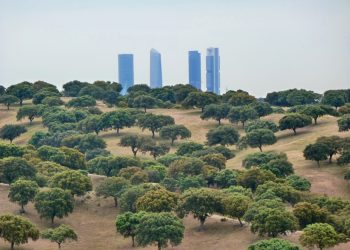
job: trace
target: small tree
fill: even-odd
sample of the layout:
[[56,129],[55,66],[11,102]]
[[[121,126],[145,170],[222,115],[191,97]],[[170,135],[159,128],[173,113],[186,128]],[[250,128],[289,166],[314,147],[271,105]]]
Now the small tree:
[[226,163],[226,159],[222,154],[218,153],[210,153],[206,155],[201,157],[200,159],[204,162],[211,166],[216,168],[220,170],[225,168]]
[[298,246],[291,244],[289,241],[281,239],[270,239],[268,240],[262,240],[249,246],[247,250],[301,250]]
[[182,103],[183,106],[188,107],[194,107],[201,108],[202,114],[205,106],[213,103],[217,102],[217,96],[212,93],[196,92],[191,92],[184,100]]
[[178,207],[178,212],[180,216],[184,216],[189,214],[189,213],[193,214],[194,218],[197,218],[200,222],[200,230],[202,230],[204,224],[207,217],[216,212],[222,212],[222,203],[220,197],[215,189],[201,188],[199,189],[190,189],[184,192],[180,197]]
[[328,148],[325,144],[319,143],[313,143],[315,144],[311,144],[307,145],[303,152],[304,156],[306,160],[315,160],[317,163],[319,167],[320,165],[320,163],[318,163],[322,160],[326,160],[328,155]]
[[35,177],[36,173],[36,169],[31,163],[20,157],[8,157],[0,160],[0,181],[2,182],[11,184],[14,181],[22,177],[24,178],[31,179]]
[[294,114],[290,114],[283,117],[279,120],[279,126],[281,130],[292,129],[294,133],[295,136],[296,134],[296,130],[297,128],[301,128],[309,125],[313,122],[312,121],[310,117],[306,115],[296,113]]
[[249,106],[244,106],[242,107],[233,107],[230,111],[228,115],[228,119],[233,123],[241,122],[244,129],[245,123],[249,120],[253,120],[258,118],[259,117],[258,114],[255,109]]
[[137,243],[141,246],[146,246],[152,244],[156,244],[159,250],[163,247],[167,247],[169,241],[171,245],[175,246],[180,244],[184,236],[184,228],[183,224],[181,220],[171,213],[167,212],[163,212],[161,213],[150,213],[146,214],[142,217],[138,228],[137,229],[136,239]]
[[134,98],[133,102],[133,106],[139,108],[143,108],[145,113],[146,113],[147,109],[152,108],[156,105],[157,99],[149,95],[141,95]]
[[169,145],[162,143],[157,144],[155,143],[149,143],[141,146],[141,150],[143,153],[148,152],[149,152],[152,157],[156,160],[156,158],[162,155],[164,155],[168,153],[170,149]]
[[123,110],[119,110],[117,111],[113,111],[105,113],[101,116],[100,125],[101,123],[101,129],[105,129],[112,128],[116,129],[118,135],[119,135],[119,131],[125,127],[130,127],[134,125],[135,123],[135,118],[129,111]]
[[20,106],[22,106],[23,102],[25,99],[29,99],[33,97],[34,91],[33,84],[28,82],[23,82],[11,86],[7,88],[6,93],[10,95],[16,96],[19,100]]
[[78,97],[74,98],[67,102],[66,106],[69,107],[87,107],[96,106],[96,101],[92,96],[86,95],[85,95]]
[[108,177],[102,181],[96,188],[96,195],[98,196],[102,196],[105,198],[109,197],[113,197],[115,206],[116,208],[118,205],[118,199],[123,192],[130,186],[130,182],[124,178],[122,177]]
[[137,200],[136,206],[138,211],[155,212],[159,213],[160,212],[170,212],[175,209],[175,208],[177,204],[177,195],[164,189],[159,189],[157,190],[153,190],[149,191],[139,198]]
[[274,144],[277,140],[274,134],[271,130],[267,129],[257,129],[250,132],[248,132],[246,136],[248,145],[253,148],[258,147],[262,153],[262,146],[265,145],[270,145]]
[[233,218],[237,218],[241,226],[243,226],[241,219],[245,213],[249,206],[251,202],[250,198],[241,194],[235,193],[224,197],[222,201],[223,203],[224,215],[226,215]]
[[325,248],[332,247],[340,243],[341,237],[340,237],[332,226],[326,223],[317,223],[309,225],[308,225],[303,231],[302,235],[300,236],[299,240],[302,246],[308,247],[311,248],[315,246],[321,250]]
[[10,242],[11,246],[11,250],[13,250],[15,245],[19,245],[21,244],[28,243],[28,239],[31,238],[35,242],[39,237],[39,232],[38,228],[34,225],[27,219],[20,216],[10,215],[0,215],[0,237],[6,241]]
[[50,186],[53,187],[71,191],[72,195],[82,196],[83,195],[87,192],[92,190],[92,183],[90,177],[87,176],[78,171],[74,170],[69,170],[55,174],[51,179],[50,182]]
[[213,145],[220,144],[224,146],[227,145],[232,145],[238,142],[239,138],[239,134],[232,126],[228,125],[222,125],[218,127],[210,130],[207,134],[207,138],[208,142],[209,145]]
[[37,194],[34,200],[35,202],[35,208],[39,214],[41,218],[45,218],[50,219],[52,224],[54,223],[54,217],[62,218],[73,212],[74,204],[74,200],[71,192],[67,190],[63,190],[59,188],[53,188],[41,191]]
[[0,130],[0,138],[6,140],[10,140],[10,142],[11,144],[13,140],[22,134],[26,132],[27,132],[27,130],[24,126],[20,125],[5,124]]
[[252,122],[250,122],[246,127],[245,125],[245,130],[247,133],[257,129],[268,129],[275,133],[276,132],[278,131],[278,127],[277,126],[274,122],[265,120],[257,120]]
[[317,119],[322,116],[327,114],[326,110],[325,110],[319,105],[306,105],[301,111],[300,113],[311,117],[314,119],[314,123],[316,126],[317,122]]
[[204,145],[202,144],[190,141],[191,142],[184,142],[179,145],[176,152],[177,155],[189,155],[196,151],[205,149],[204,148]]
[[132,239],[132,247],[136,246],[135,245],[135,238],[137,231],[137,229],[140,223],[141,219],[146,213],[142,211],[137,213],[127,212],[123,213],[117,216],[116,221],[116,226],[117,232],[118,232],[126,238],[129,237],[133,238]]
[[329,90],[325,92],[323,97],[322,99],[322,103],[332,106],[333,106],[337,109],[339,107],[343,105],[348,101],[347,98],[345,91],[341,90]]
[[66,242],[68,240],[72,240],[77,241],[78,239],[78,237],[74,230],[69,226],[67,225],[61,224],[60,226],[54,229],[47,229],[42,232],[41,235],[42,238],[50,240],[52,242],[56,242],[58,245],[59,250],[61,248],[61,244]]
[[278,177],[281,178],[287,177],[289,175],[294,173],[293,165],[288,160],[284,159],[273,159],[267,163],[260,165],[259,168],[270,171],[271,172]]
[[341,138],[338,136],[331,136],[325,137],[327,136],[322,136],[317,139],[316,143],[320,143],[326,145],[328,148],[328,153],[329,163],[332,163],[332,157],[336,154],[340,152],[342,148],[342,138]]
[[227,104],[210,104],[206,106],[205,106],[202,114],[201,115],[201,119],[213,119],[219,122],[218,123],[220,126],[221,124],[221,120],[226,118],[231,108],[231,106]]
[[7,110],[9,110],[11,105],[19,102],[19,100],[16,96],[10,95],[8,95],[4,94],[6,95],[1,95],[0,98],[0,103],[4,104],[7,108]]
[[174,119],[170,116],[162,115],[149,114],[151,113],[140,116],[138,119],[138,125],[143,129],[141,130],[147,129],[151,131],[152,132],[152,136],[154,139],[155,133],[155,132],[159,131],[162,127],[175,124],[175,123]]
[[20,179],[10,185],[10,189],[9,194],[8,196],[11,202],[15,202],[19,204],[21,207],[20,213],[25,213],[24,206],[28,204],[30,201],[34,201],[34,196],[38,193],[39,189],[39,188],[36,182],[30,180]]
[[171,145],[173,145],[175,140],[176,140],[179,138],[183,139],[192,137],[191,136],[191,131],[188,129],[183,125],[169,125],[161,128],[159,133],[161,138],[168,139],[172,140],[171,141]]
[[78,129],[84,132],[84,133],[88,133],[95,132],[97,136],[102,129],[102,127],[100,121],[101,120],[101,116],[97,115],[91,115],[82,120],[78,123]]
[[350,128],[350,114],[345,114],[347,115],[343,115],[340,119],[337,120],[339,131],[339,132],[348,131]]
[[24,106],[19,109],[16,116],[17,120],[21,120],[26,117],[28,117],[31,125],[35,117],[39,117],[40,115],[40,106],[34,105],[27,105],[29,106]]

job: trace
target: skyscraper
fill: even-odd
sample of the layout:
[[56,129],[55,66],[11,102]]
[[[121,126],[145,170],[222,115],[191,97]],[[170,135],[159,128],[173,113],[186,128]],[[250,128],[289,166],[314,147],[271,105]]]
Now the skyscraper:
[[157,50],[153,49],[151,49],[150,54],[150,87],[153,88],[161,88],[162,86],[162,72],[161,59],[161,55]]
[[189,51],[188,55],[189,71],[189,84],[196,88],[200,90],[201,88],[201,54],[197,51]]
[[123,88],[121,93],[123,94],[123,95],[127,93],[127,89],[132,86],[134,85],[134,69],[133,54],[119,54],[118,57],[118,64],[119,82]]
[[217,48],[208,48],[207,50],[206,63],[206,84],[207,90],[208,92],[212,92],[216,94],[220,94],[220,62],[219,49]]

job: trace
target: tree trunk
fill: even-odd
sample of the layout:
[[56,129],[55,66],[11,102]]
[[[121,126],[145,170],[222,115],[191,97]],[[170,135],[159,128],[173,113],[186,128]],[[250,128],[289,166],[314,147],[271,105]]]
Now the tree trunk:
[[259,146],[260,152],[262,152],[262,145]]
[[144,107],[144,111],[146,114],[146,107]]
[[204,225],[205,219],[201,219],[203,218],[199,219],[200,220],[200,224],[199,231],[202,231],[204,229]]
[[175,145],[174,144],[175,139],[171,139],[171,145]]
[[320,167],[320,162],[318,160],[317,163],[318,167]]
[[29,118],[30,122],[30,126],[31,125],[34,118]]
[[293,128],[294,135],[296,135],[296,128]]
[[58,243],[58,248],[61,249],[61,243]]
[[118,198],[116,197],[114,197],[114,201],[115,207],[118,207]]
[[54,216],[52,216],[51,219],[51,223],[53,226],[54,222]]
[[24,105],[23,104],[23,100],[21,98],[20,100],[20,106]]
[[14,248],[14,242],[11,242],[11,250],[15,249]]
[[245,127],[245,122],[242,121],[242,126],[244,130]]
[[317,122],[317,118],[318,117],[314,118],[314,123],[316,126]]
[[331,165],[332,161],[332,158],[333,154],[330,154],[329,157],[329,162]]
[[243,227],[243,224],[240,218],[239,217],[237,218],[239,222],[241,227]]
[[7,110],[9,110],[10,105],[7,105]]
[[156,131],[152,130],[152,138],[156,137],[155,136],[155,132]]
[[119,132],[120,128],[117,128],[116,131],[117,131],[117,135],[119,135]]
[[25,213],[24,206],[25,205],[21,204],[21,208],[20,213]]
[[158,244],[158,250],[161,250],[161,245],[159,241]]
[[137,154],[137,150],[132,149],[132,151],[135,158]]
[[219,125],[221,125],[221,119],[218,120]]
[[135,247],[135,238],[134,240],[135,236],[133,235],[131,236],[132,240],[132,247]]
[[10,144],[12,144],[13,140],[14,139],[10,139]]

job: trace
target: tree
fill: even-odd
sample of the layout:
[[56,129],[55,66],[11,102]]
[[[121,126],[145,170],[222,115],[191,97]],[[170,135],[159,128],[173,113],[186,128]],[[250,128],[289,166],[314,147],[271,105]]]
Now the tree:
[[219,122],[218,123],[220,126],[221,124],[221,120],[226,118],[229,112],[230,112],[231,106],[227,104],[210,104],[205,106],[202,114],[201,115],[201,119],[214,119]]
[[321,208],[317,205],[306,202],[300,202],[295,205],[293,211],[294,216],[298,219],[300,227],[304,229],[307,225],[317,223],[323,223],[327,221],[329,214],[326,209]]
[[63,85],[64,94],[65,96],[74,97],[78,96],[79,91],[83,88],[89,85],[90,84],[86,82],[82,82],[75,80],[73,81],[68,82]]
[[96,104],[96,100],[92,97],[88,95],[84,95],[79,97],[74,98],[67,102],[66,106],[69,107],[88,107],[95,106]]
[[10,143],[17,137],[26,132],[27,132],[27,130],[24,126],[20,125],[5,124],[0,130],[0,138],[6,140],[10,140]]
[[88,162],[87,167],[89,171],[90,172],[108,176],[108,177],[113,176],[118,174],[121,169],[131,166],[140,166],[140,162],[138,158],[133,157],[121,156],[118,156],[114,157],[98,157],[93,159]]
[[147,109],[152,108],[156,105],[157,99],[149,95],[141,95],[136,97],[135,97],[133,101],[133,106],[137,108],[143,108],[145,113],[146,113]]
[[317,122],[317,119],[322,116],[327,114],[327,112],[319,105],[306,105],[301,111],[300,113],[311,117],[314,119],[314,123],[316,126]]
[[178,198],[176,194],[168,191],[164,189],[160,189],[156,190],[152,190],[145,193],[144,195],[137,199],[137,201],[136,206],[138,211],[155,212],[157,213],[162,212],[170,212],[175,209],[175,208],[177,204],[177,200]]
[[19,157],[8,157],[0,160],[0,178],[1,182],[9,183],[10,184],[14,181],[22,177],[29,179],[34,178],[36,174],[36,168],[29,162],[23,158]]
[[115,91],[107,91],[105,94],[105,95],[103,99],[104,103],[105,103],[110,107],[111,107],[116,104],[117,104],[118,99],[119,95],[119,93]]
[[274,134],[271,130],[267,129],[256,129],[246,134],[247,142],[249,146],[254,148],[257,147],[259,148],[262,153],[262,146],[265,145],[270,145],[274,144],[277,140]]
[[281,130],[292,129],[294,133],[295,136],[296,134],[296,130],[297,128],[301,128],[309,125],[313,122],[312,121],[310,117],[302,114],[294,113],[296,114],[289,114],[283,117],[279,120],[279,126]]
[[31,180],[19,179],[10,185],[10,189],[9,194],[8,196],[11,202],[17,202],[21,207],[20,213],[25,213],[24,206],[28,204],[30,201],[34,201],[34,196],[38,193],[39,189],[39,188],[36,182]]
[[251,202],[250,198],[241,194],[235,193],[224,197],[222,201],[223,203],[223,210],[224,210],[223,214],[233,218],[237,218],[241,226],[243,226],[241,219],[245,213],[249,206]]
[[250,104],[256,101],[256,98],[247,92],[240,90],[236,91],[234,91],[226,93],[225,95],[227,95],[229,104],[233,105],[234,106],[241,106]]
[[280,178],[284,178],[288,176],[289,175],[294,173],[293,165],[288,160],[280,158],[281,159],[274,159],[270,161],[267,163],[260,165],[259,168],[272,172],[275,175]]
[[189,214],[189,213],[193,214],[194,218],[197,218],[200,222],[200,230],[202,230],[204,224],[207,217],[216,212],[222,212],[222,204],[220,196],[216,190],[207,188],[201,188],[199,189],[190,189],[184,192],[180,197],[178,205],[178,214],[183,217]]
[[156,158],[162,155],[164,155],[168,153],[170,149],[170,148],[167,144],[161,143],[158,144],[154,142],[152,143],[147,143],[141,146],[141,151],[144,153],[149,152],[152,157],[153,155],[154,160],[156,160]]
[[259,196],[260,197],[269,192],[273,194],[273,196],[280,198],[282,201],[292,203],[290,204],[295,204],[301,200],[300,192],[299,192],[287,184],[283,183],[279,183],[271,180],[265,182],[257,187],[255,194],[256,196],[256,200]]
[[201,108],[202,114],[205,106],[213,103],[217,102],[217,97],[216,95],[212,93],[196,92],[191,92],[184,100],[182,103],[183,106],[188,107],[196,107]]
[[66,242],[66,240],[72,240],[77,241],[78,239],[78,237],[74,230],[69,226],[64,224],[62,224],[58,227],[53,229],[47,229],[42,232],[41,235],[42,238],[50,240],[52,242],[56,242],[58,245],[59,250],[61,248],[61,244]]
[[295,189],[301,191],[309,191],[311,187],[311,182],[306,179],[296,175],[291,175],[286,178],[288,184],[294,188]]
[[171,245],[175,246],[180,244],[184,236],[184,228],[183,224],[181,220],[171,213],[167,212],[163,212],[159,213],[148,213],[141,217],[140,223],[137,229],[136,239],[137,243],[141,246],[146,246],[152,244],[156,244],[159,250],[163,247],[167,247],[169,241]]
[[237,185],[237,178],[238,174],[237,171],[229,169],[224,169],[214,174],[214,182],[218,187],[225,188],[235,185]]
[[55,174],[51,179],[50,182],[50,186],[53,187],[71,191],[72,195],[74,195],[81,196],[87,194],[85,193],[92,190],[92,183],[90,177],[87,176],[78,171],[74,170],[68,170],[63,172]]
[[266,235],[270,237],[276,237],[280,234],[286,234],[287,230],[292,232],[297,229],[297,219],[293,215],[293,214],[289,212],[284,209],[278,208],[262,208],[256,213],[251,223],[251,230],[253,233],[257,233],[261,236]]
[[84,87],[81,89],[80,90],[78,94],[79,97],[86,96],[92,97],[94,99],[102,100],[105,95],[106,95],[106,91],[102,88],[93,84],[92,85],[88,85]]
[[29,99],[33,97],[34,91],[33,84],[28,82],[22,82],[11,86],[7,88],[6,93],[6,94],[15,96],[19,99],[19,103],[21,107],[25,99]]
[[241,107],[232,107],[228,115],[228,119],[229,119],[231,123],[236,123],[241,122],[244,129],[245,123],[249,120],[253,120],[258,118],[258,114],[255,109],[249,106],[245,106]]
[[244,159],[242,162],[242,164],[244,167],[249,169],[250,168],[254,166],[258,166],[259,167],[270,162],[272,160],[278,159],[287,160],[287,156],[285,153],[267,152],[255,152],[257,153],[248,154]]
[[111,197],[114,199],[115,207],[119,206],[118,205],[118,199],[125,190],[130,186],[130,182],[124,178],[122,177],[106,177],[96,188],[96,195],[104,197],[104,198]]
[[40,115],[40,107],[36,105],[27,105],[29,106],[24,106],[19,109],[16,116],[17,120],[21,120],[26,117],[28,117],[31,125],[35,117],[39,117]]
[[328,155],[328,148],[325,144],[319,143],[313,143],[315,144],[311,144],[307,145],[303,152],[304,156],[306,160],[315,160],[317,163],[319,167],[320,165],[320,163],[318,163],[322,160],[326,160]]
[[7,95],[5,94],[0,96],[0,103],[4,104],[7,108],[7,110],[9,110],[11,105],[19,102],[19,99],[15,96],[11,95]]
[[64,100],[63,102],[60,97],[56,96],[47,96],[49,97],[45,97],[42,101],[42,104],[44,105],[51,106],[49,107],[54,106],[60,106],[64,104]]
[[183,157],[183,158],[175,160],[171,163],[170,164],[168,168],[168,176],[169,176],[176,179],[183,176],[194,176],[202,174],[204,174],[205,169],[204,168],[204,162],[201,160],[196,158],[188,157]]
[[276,132],[278,131],[278,127],[277,126],[274,122],[270,121],[262,120],[258,120],[251,122],[246,126],[245,125],[245,130],[247,133],[257,129],[268,129],[275,133]]
[[61,95],[57,92],[53,92],[49,90],[44,89],[35,93],[33,97],[32,102],[34,104],[42,104],[44,99],[48,97],[58,97]]
[[331,136],[325,137],[327,136],[321,136],[323,137],[319,137],[316,141],[316,143],[320,143],[326,145],[328,148],[328,153],[329,163],[332,163],[332,157],[336,154],[340,152],[342,148],[342,139],[338,136]]
[[171,145],[173,145],[174,141],[178,139],[179,138],[183,139],[192,137],[191,136],[191,131],[188,129],[183,125],[177,125],[173,124],[175,125],[170,125],[162,127],[159,132],[161,138],[167,139],[171,139]]
[[4,95],[6,91],[6,88],[4,86],[0,85],[0,96]]
[[343,105],[348,101],[347,98],[346,93],[342,90],[329,90],[325,92],[322,99],[322,103],[333,106],[337,109],[339,107]]
[[88,133],[95,132],[97,136],[102,129],[101,122],[100,124],[101,116],[99,115],[91,115],[82,120],[78,123],[78,129],[84,132],[84,133]]
[[191,142],[184,142],[179,145],[176,151],[176,154],[179,155],[189,155],[196,151],[198,151],[204,149],[204,145],[202,144],[190,141]]
[[125,127],[130,127],[134,125],[135,123],[135,118],[131,113],[126,110],[119,110],[117,111],[113,111],[105,113],[101,116],[101,121],[100,119],[102,129],[112,128],[116,129],[118,135],[119,135],[119,131]]
[[87,134],[83,135],[79,134],[74,134],[76,135],[71,135],[66,137],[61,141],[61,145],[70,148],[75,148],[84,153],[88,150],[90,150],[98,148],[102,148],[102,149],[106,147],[106,144],[104,140],[100,137],[94,134]]
[[151,144],[153,143],[150,138],[144,136],[136,135],[126,135],[122,137],[121,138],[119,145],[126,147],[130,147],[135,158],[136,156],[138,151],[147,144]]
[[338,235],[334,228],[330,225],[326,223],[317,223],[309,225],[303,230],[303,232],[299,238],[299,240],[302,246],[309,247],[311,248],[315,246],[322,250],[325,248],[332,247],[338,244],[341,239],[340,235]]
[[254,102],[249,105],[250,106],[255,109],[258,114],[259,117],[267,116],[273,112],[273,110],[269,103],[265,102],[257,101],[258,102]]
[[270,239],[268,240],[261,240],[249,246],[247,250],[301,250],[298,246],[291,244],[289,241],[281,239]]
[[47,189],[39,192],[34,199],[35,203],[34,205],[41,218],[45,218],[50,219],[53,225],[55,217],[62,218],[73,212],[74,204],[74,200],[72,195],[70,191],[59,188],[53,188],[51,189]]
[[24,152],[24,148],[20,146],[14,144],[0,143],[0,159],[7,157],[19,157],[23,156]]
[[155,133],[156,132],[158,132],[161,128],[166,126],[175,124],[175,123],[174,119],[170,116],[164,115],[157,115],[149,113],[144,115],[143,115],[138,118],[138,125],[143,129],[141,130],[148,129],[152,132],[152,136],[154,139]]
[[340,119],[337,120],[339,131],[339,132],[348,131],[350,128],[350,114],[345,114],[347,115],[343,115]]
[[117,232],[118,232],[126,238],[129,237],[133,238],[132,239],[132,247],[136,246],[135,245],[135,238],[137,231],[137,229],[140,223],[141,219],[146,213],[142,211],[137,213],[127,212],[123,213],[117,216],[116,221],[116,228]]
[[19,245],[21,244],[28,243],[28,239],[31,238],[35,242],[39,237],[39,232],[38,228],[34,225],[27,219],[20,216],[6,214],[4,215],[0,215],[0,237],[6,241],[10,242],[11,246],[11,250],[13,250],[15,245]]
[[204,162],[211,166],[216,168],[220,170],[225,168],[226,163],[226,159],[222,154],[218,153],[212,153],[201,157],[200,159]]
[[209,131],[206,136],[207,136],[208,143],[209,145],[213,145],[220,144],[224,146],[227,145],[232,145],[238,142],[239,138],[239,134],[232,126],[228,125],[222,125],[218,127],[210,130]]
[[258,186],[268,181],[273,181],[277,178],[269,171],[254,168],[249,170],[245,171],[238,176],[237,180],[238,184],[246,188],[251,188],[254,192]]

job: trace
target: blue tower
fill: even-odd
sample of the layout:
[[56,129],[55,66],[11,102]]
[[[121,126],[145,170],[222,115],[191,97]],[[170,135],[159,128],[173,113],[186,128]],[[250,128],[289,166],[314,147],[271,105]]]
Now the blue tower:
[[119,54],[118,57],[118,64],[119,82],[123,88],[121,93],[124,95],[127,93],[127,89],[132,86],[134,85],[134,67],[133,54]]
[[216,94],[220,94],[220,62],[219,49],[217,48],[208,48],[207,50],[206,63],[206,84],[207,90],[208,92],[212,92]]
[[153,49],[151,49],[150,54],[150,87],[153,88],[161,88],[162,86],[162,72],[161,59],[161,55],[157,50]]
[[201,88],[201,54],[197,51],[189,51],[188,55],[189,71],[189,84],[196,88],[200,90]]

